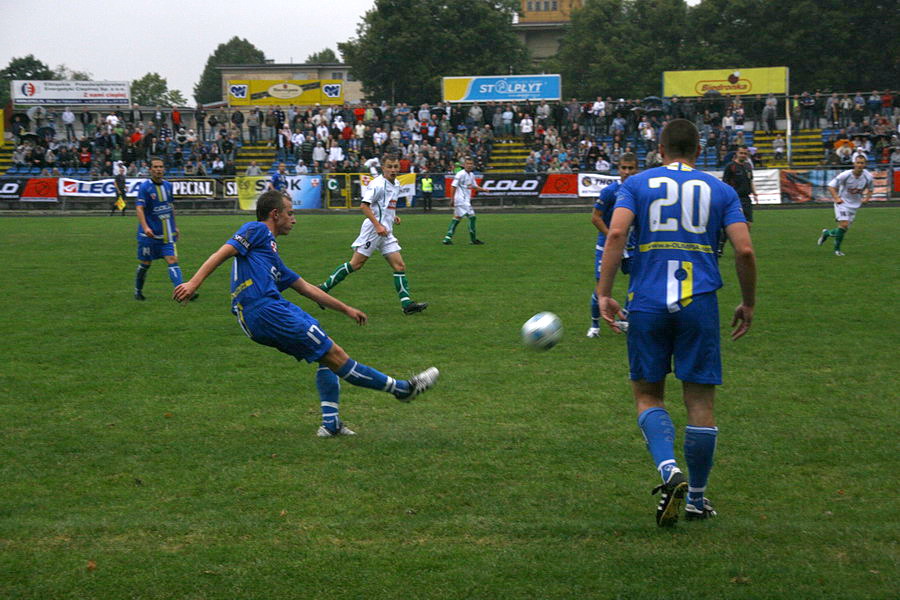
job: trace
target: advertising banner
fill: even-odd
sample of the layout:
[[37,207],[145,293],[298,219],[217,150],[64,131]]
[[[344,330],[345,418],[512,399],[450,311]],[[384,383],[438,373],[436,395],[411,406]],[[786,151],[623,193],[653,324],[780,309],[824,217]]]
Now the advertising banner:
[[594,198],[598,197],[603,188],[612,183],[619,181],[620,177],[616,176],[588,173],[582,173],[577,175],[578,181],[578,195],[581,197],[590,197]]
[[344,103],[344,93],[342,80],[229,80],[227,90],[227,101],[231,106],[268,105],[288,105],[309,106],[317,104],[328,105],[339,105]]
[[788,90],[788,67],[769,67],[765,68],[752,68],[684,71],[664,71],[663,76],[663,96],[691,97],[702,96],[709,92],[717,92],[723,95],[772,94],[785,94]]
[[224,181],[224,185],[223,194],[225,198],[238,198],[238,187],[237,183],[235,179],[228,179]]
[[130,84],[126,81],[76,81],[64,80],[56,81],[34,80],[16,80],[11,83],[11,95],[13,104],[28,105],[77,105],[81,106],[94,105],[127,105],[131,103]]
[[21,201],[35,202],[58,202],[57,191],[57,178],[33,178],[27,180],[21,193],[20,198]]
[[[115,185],[115,180],[111,178],[89,181],[61,177],[57,180],[58,196],[91,197],[113,198],[117,196]],[[128,178],[126,181],[126,196],[133,198],[137,196],[137,189],[147,178]]]
[[173,196],[176,198],[214,198],[216,189],[216,180],[210,179],[169,179],[173,187]]
[[[781,185],[781,199],[783,203],[792,203],[815,202],[832,203],[833,200],[827,188],[828,182],[846,169],[829,169],[799,170],[785,169],[780,171]],[[889,199],[889,171],[885,169],[873,169],[869,171],[874,177],[874,189],[872,201],[885,201]]]
[[[781,204],[781,182],[780,171],[777,169],[753,169],[753,184],[757,194],[757,204]],[[709,174],[719,179],[722,178],[724,171],[719,170],[715,171],[705,171]]]
[[[486,191],[473,193],[473,197],[486,198],[520,198],[524,197],[547,198],[578,198],[578,182],[576,174],[514,174],[488,173],[476,178],[479,185],[484,187]],[[447,176],[444,181],[445,197],[451,197],[453,193],[452,183],[454,177]]]
[[516,76],[484,76],[444,77],[442,81],[443,97],[444,102],[504,101],[537,100],[559,100],[561,96],[561,80],[560,75],[520,75]]
[[9,178],[0,178],[0,200],[19,200],[23,186],[23,182],[17,179]]
[[[291,196],[294,209],[322,209],[322,175],[287,176],[287,187],[285,192]],[[258,197],[268,189],[269,177],[238,177],[237,181],[239,204],[241,210],[255,210]]]

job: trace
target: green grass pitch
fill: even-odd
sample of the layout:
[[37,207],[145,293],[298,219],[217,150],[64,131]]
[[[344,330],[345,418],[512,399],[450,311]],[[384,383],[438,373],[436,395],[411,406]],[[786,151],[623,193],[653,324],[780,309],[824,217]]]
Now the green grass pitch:
[[[380,393],[342,385],[342,417],[360,435],[339,439],[316,439],[319,414],[313,367],[247,340],[229,312],[226,267],[207,280],[196,303],[175,305],[164,263],[156,262],[148,275],[144,304],[132,300],[135,218],[0,218],[3,364],[0,377],[0,599],[564,598],[895,598],[899,588],[897,377],[900,208],[865,207],[845,239],[842,259],[814,243],[820,229],[833,223],[831,208],[758,211],[753,233],[759,264],[758,306],[752,332],[739,342],[723,341],[725,383],[718,392],[719,447],[708,493],[719,511],[718,520],[659,530],[654,521],[656,475],[638,430],[628,384],[624,339],[605,328],[600,339],[586,339],[595,237],[587,214],[482,214],[477,221],[485,247],[470,246],[464,224],[451,248],[440,245],[449,216],[406,213],[397,228],[414,298],[431,304],[421,315],[402,315],[388,267],[378,256],[336,288],[333,294],[368,313],[371,322],[364,329],[289,292],[352,357],[402,378],[433,364],[443,371],[438,387],[408,406]],[[294,233],[278,240],[285,263],[316,284],[348,257],[361,215],[299,215]],[[179,249],[186,278],[250,216],[182,216]],[[567,331],[561,344],[545,354],[526,351],[519,343],[519,327],[542,309],[560,314]],[[730,249],[721,263],[727,285],[719,294],[724,336],[738,295]],[[681,440],[685,418],[678,384],[670,378],[670,408]]]

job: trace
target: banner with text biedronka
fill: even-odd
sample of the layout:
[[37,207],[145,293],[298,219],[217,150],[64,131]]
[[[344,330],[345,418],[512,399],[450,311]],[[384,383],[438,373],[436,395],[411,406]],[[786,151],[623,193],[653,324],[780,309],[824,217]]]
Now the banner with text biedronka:
[[682,71],[664,71],[663,76],[663,97],[700,97],[710,92],[728,95],[787,94],[789,72],[788,67],[767,67],[765,68],[750,68]]

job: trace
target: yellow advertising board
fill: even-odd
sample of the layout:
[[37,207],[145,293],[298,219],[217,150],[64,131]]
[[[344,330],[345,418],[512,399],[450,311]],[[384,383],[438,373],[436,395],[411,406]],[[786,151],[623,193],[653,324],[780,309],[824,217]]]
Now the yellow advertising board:
[[309,106],[317,104],[326,105],[339,105],[344,103],[344,95],[343,84],[342,80],[228,80],[227,101],[231,106],[268,105],[285,105]]
[[710,91],[717,91],[725,95],[787,94],[788,88],[788,79],[789,73],[787,67],[768,67],[763,68],[675,71],[664,71],[663,76],[663,95],[667,97],[676,96],[682,97],[701,96]]
[[0,146],[5,145],[5,116],[4,109],[0,109]]

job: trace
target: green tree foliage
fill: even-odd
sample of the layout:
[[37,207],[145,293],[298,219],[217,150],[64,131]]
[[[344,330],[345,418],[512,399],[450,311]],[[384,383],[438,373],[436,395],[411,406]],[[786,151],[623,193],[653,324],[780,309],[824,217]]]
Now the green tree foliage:
[[789,66],[792,90],[867,90],[894,87],[900,79],[900,54],[891,51],[895,46],[896,31],[900,30],[900,14],[895,3],[878,0],[860,0],[851,4],[837,0],[798,0],[788,3],[771,0],[704,0],[692,7],[682,0],[586,0],[584,7],[573,13],[571,26],[563,38],[559,54],[544,65],[545,71],[563,74],[564,95],[588,99],[598,94],[631,97],[660,93],[662,72],[667,70],[736,68]]
[[360,80],[366,93],[371,98],[418,103],[439,101],[441,78],[445,76],[504,74],[510,72],[521,72],[527,65],[527,52],[512,29],[512,14],[518,3],[507,0],[456,0],[452,3],[441,0],[376,0],[374,8],[366,13],[357,29],[357,38],[337,45],[354,77]]
[[184,106],[188,103],[179,90],[169,90],[167,84],[167,80],[154,72],[145,74],[144,76],[131,82],[131,88],[132,102],[144,106]]
[[73,70],[64,64],[59,64],[53,71],[55,76],[54,79],[62,80],[83,81],[88,81],[92,80],[92,75],[90,72]]
[[10,82],[16,80],[55,80],[59,78],[49,66],[35,57],[31,54],[24,57],[16,57],[12,58],[6,68],[0,71],[0,107],[4,107],[10,101]]
[[312,54],[307,57],[306,62],[311,64],[332,63],[336,63],[340,61],[335,51],[330,48],[325,48],[322,50]]
[[222,65],[245,65],[262,64],[266,61],[264,53],[247,40],[234,36],[227,42],[219,45],[209,57],[199,81],[194,87],[194,98],[199,103],[208,103],[222,100],[222,89],[220,72],[216,67]]

